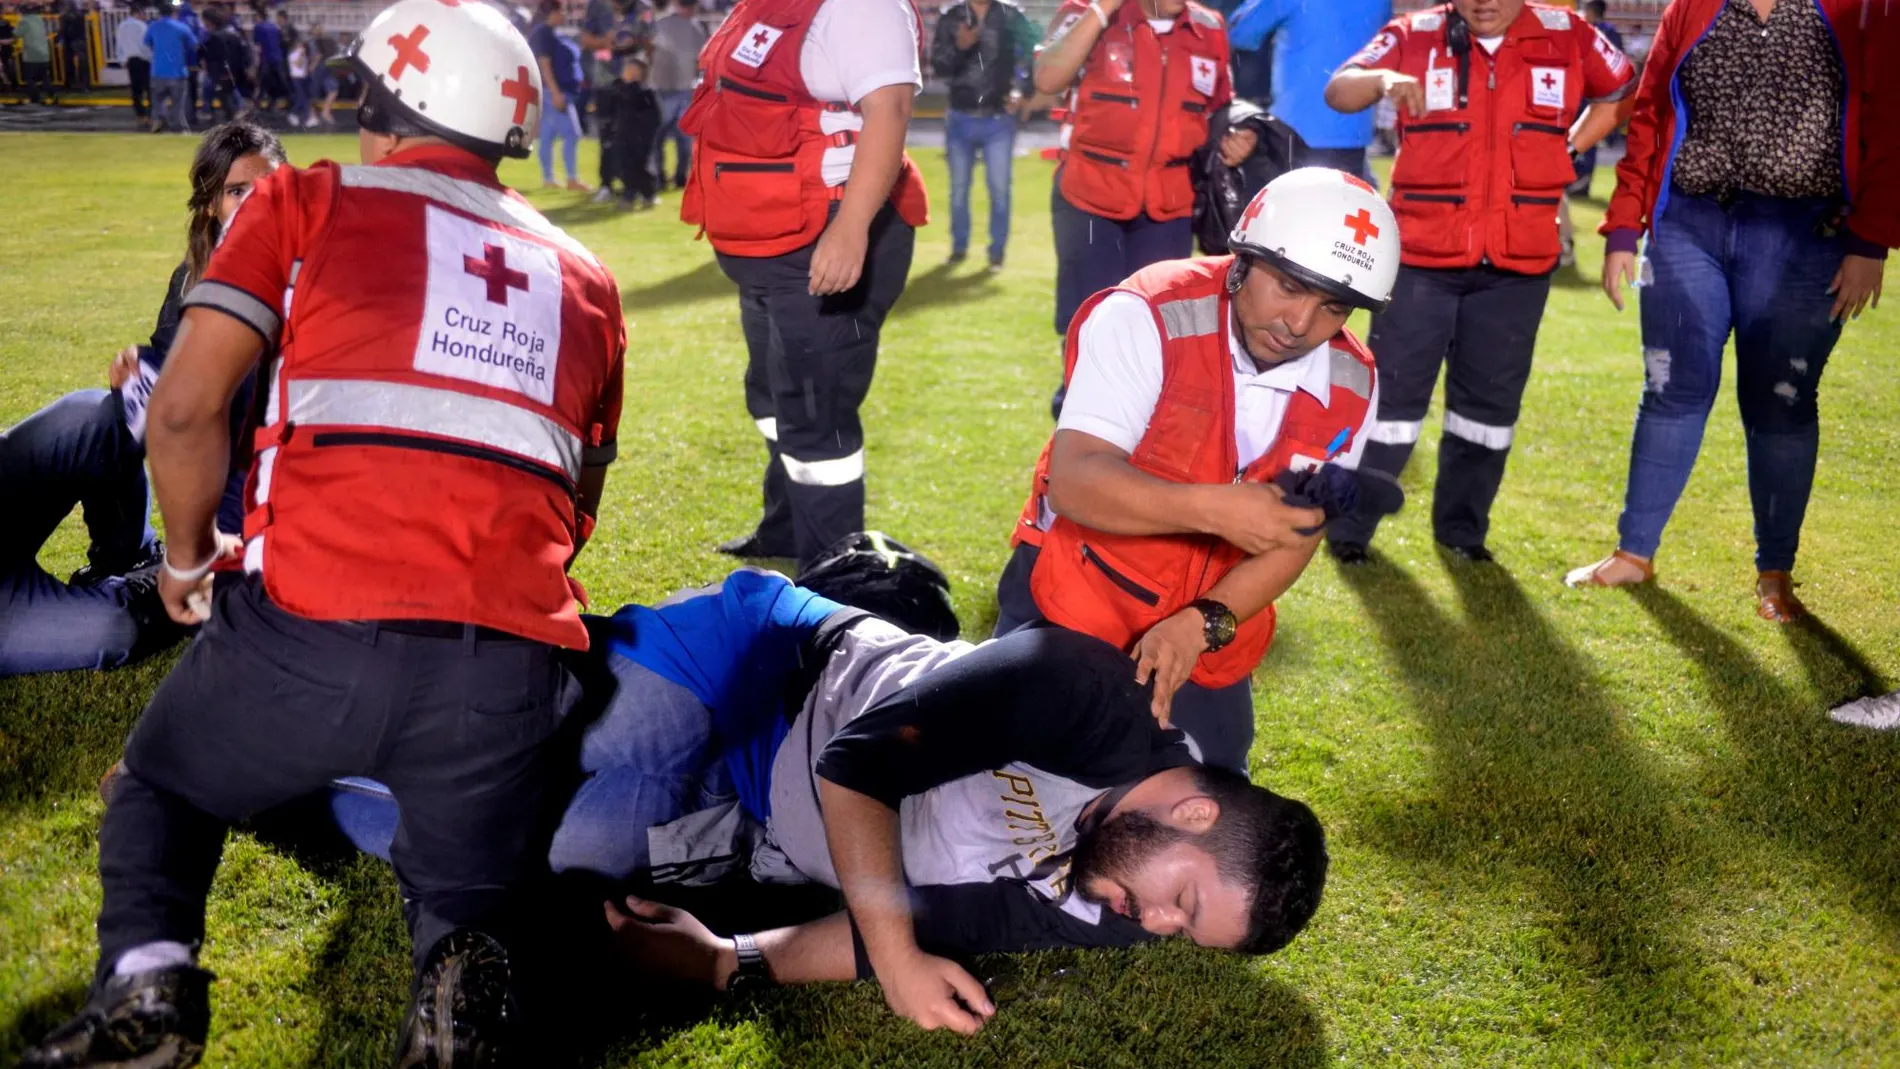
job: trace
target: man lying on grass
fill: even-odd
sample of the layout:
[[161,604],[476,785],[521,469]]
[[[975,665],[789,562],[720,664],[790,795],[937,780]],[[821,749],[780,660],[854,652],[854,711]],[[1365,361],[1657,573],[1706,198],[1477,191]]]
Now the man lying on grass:
[[[1075,946],[1121,946],[1182,934],[1200,945],[1259,954],[1278,950],[1308,922],[1319,902],[1327,863],[1322,830],[1311,810],[1227,771],[1202,766],[1188,737],[1159,726],[1123,652],[1085,634],[1034,627],[979,646],[922,637],[763,572],[740,570],[715,587],[592,620],[590,702],[601,711],[583,734],[581,781],[556,830],[549,859],[556,870],[706,883],[745,863],[760,882],[819,882],[842,890],[847,911],[799,926],[721,940],[686,912],[635,899],[606,908],[618,947],[643,969],[713,986],[877,978],[893,1011],[923,1026],[973,1033],[994,1010],[981,984],[945,956]],[[361,848],[385,857],[396,826],[395,802],[370,781],[341,783],[330,802],[340,828]]]

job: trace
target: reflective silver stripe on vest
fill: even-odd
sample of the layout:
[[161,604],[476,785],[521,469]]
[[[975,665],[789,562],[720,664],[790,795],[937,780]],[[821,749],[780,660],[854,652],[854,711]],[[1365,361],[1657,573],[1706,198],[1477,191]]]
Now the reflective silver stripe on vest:
[[415,167],[350,165],[341,168],[343,186],[347,188],[368,188],[407,193],[420,196],[488,221],[516,228],[549,242],[587,263],[597,265],[598,261],[588,250],[546,219],[531,206],[509,195],[506,191]]
[[1199,298],[1170,301],[1155,305],[1171,340],[1212,334],[1219,330],[1219,303],[1216,295]]
[[1372,387],[1372,373],[1350,353],[1337,348],[1330,348],[1330,370],[1331,384],[1336,387],[1342,387],[1364,399],[1369,401]]
[[582,438],[539,414],[502,401],[452,391],[407,384],[359,380],[301,379],[288,382],[288,421],[293,424],[377,428],[426,434],[475,444],[524,457],[562,471],[571,481],[580,478]]

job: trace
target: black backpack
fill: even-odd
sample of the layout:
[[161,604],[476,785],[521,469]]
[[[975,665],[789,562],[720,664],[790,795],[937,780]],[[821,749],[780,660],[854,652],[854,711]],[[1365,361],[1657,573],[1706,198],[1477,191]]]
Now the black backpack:
[[[1192,155],[1190,165],[1194,183],[1193,223],[1198,245],[1203,255],[1222,255],[1228,251],[1227,238],[1254,195],[1269,182],[1299,165],[1308,150],[1302,138],[1288,125],[1247,100],[1236,99],[1210,117],[1208,141]],[[1238,168],[1226,167],[1217,151],[1221,138],[1231,126],[1244,126],[1257,132],[1259,142],[1253,154]]]
[[813,565],[800,571],[798,585],[840,603],[870,612],[908,631],[946,641],[957,639],[960,627],[950,600],[950,584],[942,570],[927,558],[880,531],[867,531],[849,535],[827,548]]

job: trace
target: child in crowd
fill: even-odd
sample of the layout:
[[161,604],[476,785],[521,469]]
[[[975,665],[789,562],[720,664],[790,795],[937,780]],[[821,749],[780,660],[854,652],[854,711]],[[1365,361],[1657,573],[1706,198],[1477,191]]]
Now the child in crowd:
[[647,64],[643,57],[633,54],[622,61],[619,81],[606,90],[600,103],[603,153],[610,153],[617,164],[611,169],[621,186],[620,197],[623,210],[652,208],[658,204],[656,177],[651,168],[651,153],[660,125],[660,107],[657,94],[645,84]]

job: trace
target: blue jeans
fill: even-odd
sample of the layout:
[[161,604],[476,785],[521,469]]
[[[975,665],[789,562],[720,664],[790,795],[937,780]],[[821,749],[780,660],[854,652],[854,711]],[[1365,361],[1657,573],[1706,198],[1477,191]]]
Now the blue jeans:
[[541,115],[540,140],[540,160],[544,181],[554,183],[553,145],[557,138],[563,139],[563,159],[569,182],[576,181],[578,176],[577,153],[580,136],[580,123],[572,95],[565,110],[544,109]]
[[1729,204],[1672,190],[1648,243],[1647,254],[1654,281],[1640,292],[1641,321],[1646,379],[1633,437],[1625,505],[1618,524],[1620,549],[1651,558],[1695,463],[1721,374],[1724,344],[1733,331],[1737,358],[1737,398],[1744,428],[1759,570],[1792,570],[1813,479],[1818,449],[1817,385],[1842,326],[1829,317],[1833,300],[1827,290],[1844,257],[1839,238],[1816,233],[1834,209],[1825,199],[1786,199],[1743,193]]
[[651,162],[656,181],[665,183],[668,173],[664,166],[664,148],[669,140],[675,145],[676,165],[671,172],[673,184],[684,187],[690,168],[692,149],[692,138],[682,132],[677,124],[692,99],[692,90],[658,91],[660,107],[660,128],[653,145]]
[[[567,805],[550,847],[549,862],[555,872],[585,871],[620,880],[649,867],[647,829],[737,798],[728,771],[713,743],[711,712],[689,690],[609,652],[617,687],[606,713],[584,731],[579,762],[585,777]],[[333,784],[329,807],[339,829],[358,849],[387,860],[398,822],[398,806],[389,789],[371,779],[352,777]]]
[[155,542],[141,448],[125,426],[118,396],[107,390],[87,390],[65,396],[0,435],[0,493],[8,503],[8,522],[0,531],[0,675],[117,666],[130,660],[139,630],[127,608],[129,593],[123,580],[113,578],[91,587],[72,587],[45,572],[35,561],[41,546],[76,504],[82,507],[94,561],[128,560],[151,550]]
[[1070,320],[1083,302],[1100,290],[1115,286],[1137,271],[1156,262],[1189,257],[1192,251],[1192,220],[1188,217],[1159,223],[1142,213],[1131,220],[1119,221],[1092,214],[1068,202],[1061,194],[1061,170],[1056,170],[1051,199],[1052,228],[1058,260],[1054,328],[1058,335],[1066,334]]
[[1008,114],[982,116],[951,110],[946,114],[946,154],[950,176],[951,230],[953,252],[960,255],[967,250],[971,232],[970,196],[977,152],[982,153],[990,207],[988,256],[991,261],[1002,260],[1009,232],[1011,185],[1016,120]]

